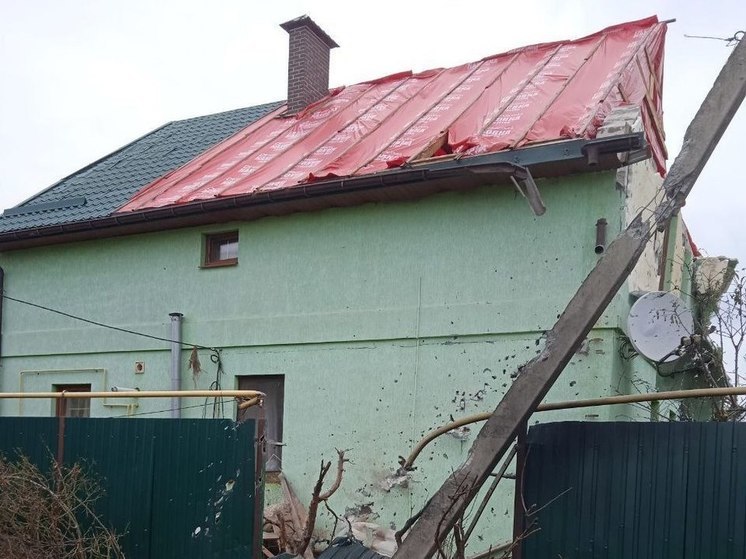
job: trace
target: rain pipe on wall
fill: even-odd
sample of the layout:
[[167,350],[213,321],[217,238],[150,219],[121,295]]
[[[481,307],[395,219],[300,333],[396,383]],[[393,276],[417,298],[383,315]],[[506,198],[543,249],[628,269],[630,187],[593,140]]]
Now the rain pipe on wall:
[[[170,369],[171,387],[171,391],[180,391],[181,387],[181,357],[182,335],[182,322],[183,314],[175,312],[169,314],[170,320],[170,329],[171,351]],[[178,397],[171,397],[171,418],[180,418],[181,413]]]

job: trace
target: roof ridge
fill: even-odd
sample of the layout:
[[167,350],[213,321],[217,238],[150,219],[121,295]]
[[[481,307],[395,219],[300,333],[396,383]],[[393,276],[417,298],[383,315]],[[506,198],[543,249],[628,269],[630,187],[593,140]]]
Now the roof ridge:
[[200,115],[174,120],[167,123],[168,124],[179,123],[186,122],[203,118],[214,117],[245,110],[256,109],[261,109],[267,107],[279,106],[285,103],[285,99],[276,101],[242,107]]

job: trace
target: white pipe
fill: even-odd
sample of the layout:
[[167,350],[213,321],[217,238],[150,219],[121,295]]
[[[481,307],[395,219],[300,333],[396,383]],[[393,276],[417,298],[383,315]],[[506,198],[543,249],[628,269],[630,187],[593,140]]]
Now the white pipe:
[[[170,364],[171,391],[177,392],[181,390],[181,359],[182,337],[182,322],[183,314],[176,312],[169,314],[170,318],[171,359]],[[171,418],[180,418],[181,414],[180,405],[180,401],[178,397],[171,397]]]

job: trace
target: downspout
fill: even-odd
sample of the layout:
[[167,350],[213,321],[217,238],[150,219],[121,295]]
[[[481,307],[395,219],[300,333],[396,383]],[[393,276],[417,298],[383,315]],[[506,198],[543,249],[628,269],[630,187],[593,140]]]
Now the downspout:
[[[182,337],[182,322],[183,314],[175,312],[169,314],[171,327],[170,328],[171,351],[170,374],[172,391],[181,391],[181,359]],[[180,418],[180,399],[177,397],[171,397],[171,418]]]

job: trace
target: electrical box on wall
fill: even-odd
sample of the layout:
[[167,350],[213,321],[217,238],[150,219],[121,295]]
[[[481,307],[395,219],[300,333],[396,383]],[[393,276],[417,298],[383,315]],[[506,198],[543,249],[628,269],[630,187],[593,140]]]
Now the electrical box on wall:
[[136,361],[135,364],[135,372],[136,374],[140,374],[144,373],[144,362],[140,361]]

